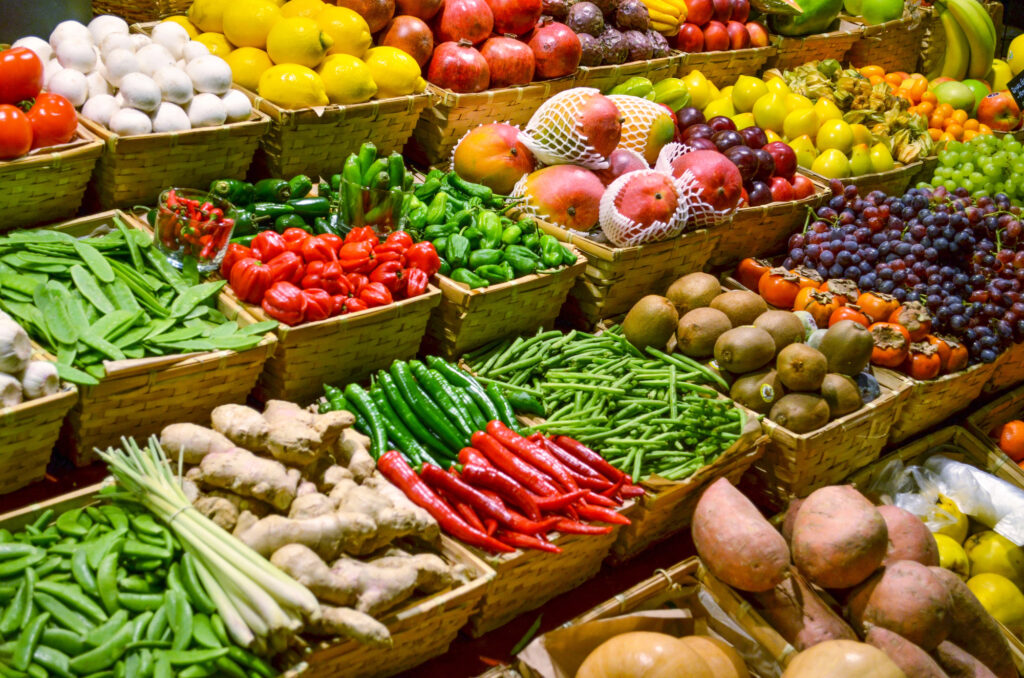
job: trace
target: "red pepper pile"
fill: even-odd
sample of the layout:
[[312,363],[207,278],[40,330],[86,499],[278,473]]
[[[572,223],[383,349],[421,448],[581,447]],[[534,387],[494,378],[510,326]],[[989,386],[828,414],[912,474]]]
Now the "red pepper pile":
[[492,552],[510,552],[518,548],[532,548],[560,554],[560,548],[545,538],[551,530],[569,534],[608,534],[613,527],[592,525],[584,521],[629,525],[630,521],[614,509],[626,499],[643,495],[643,489],[632,484],[628,476],[609,464],[596,452],[567,436],[545,437],[539,432],[525,439],[498,421],[490,421],[485,432],[476,432],[472,437],[473,447],[462,448],[458,456],[462,471],[452,468],[446,471],[432,464],[424,464],[418,476],[398,451],[389,451],[379,458],[377,466],[386,478],[404,491],[411,500],[429,512],[447,533],[467,543]]
[[179,196],[172,188],[168,193],[164,204],[156,215],[158,233],[164,246],[171,252],[182,252],[203,261],[213,260],[221,250],[226,245],[234,227],[234,219],[225,216],[223,210],[215,206],[211,202]]
[[344,238],[331,234],[313,235],[299,228],[290,228],[279,234],[273,231],[260,232],[253,240],[250,248],[232,242],[223,260],[220,271],[238,297],[247,303],[260,304],[269,316],[288,325],[321,320],[334,316],[386,305],[396,300],[419,296],[427,290],[429,278],[439,270],[440,258],[430,242],[414,243],[410,235],[403,231],[392,232],[382,244],[371,227],[353,228]]

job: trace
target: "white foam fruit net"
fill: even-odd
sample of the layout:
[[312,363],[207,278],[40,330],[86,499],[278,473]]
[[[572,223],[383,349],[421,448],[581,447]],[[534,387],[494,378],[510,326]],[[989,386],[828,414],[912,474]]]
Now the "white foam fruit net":
[[574,164],[593,170],[608,168],[608,159],[591,147],[579,128],[579,116],[585,103],[590,97],[602,94],[597,89],[580,87],[559,92],[542,104],[533,115],[519,138],[539,161],[547,165],[564,164]]
[[[670,173],[653,170],[638,170],[620,176],[608,186],[603,195],[600,204],[600,224],[605,235],[612,243],[619,247],[635,246],[673,238],[681,234],[688,221],[689,202],[686,198],[686,189],[681,181],[673,178]],[[658,220],[647,224],[638,223],[619,212],[619,199],[632,181],[649,174],[667,178],[675,194],[676,208],[667,221]]]
[[[718,210],[703,199],[701,187],[696,178],[690,171],[686,170],[677,180],[680,184],[683,200],[688,203],[688,215],[685,226],[690,229],[708,228],[722,224],[732,219],[735,209],[725,210]],[[673,142],[666,145],[661,151],[655,166],[656,171],[673,174],[672,163],[678,158],[695,149],[686,144]]]
[[643,156],[647,147],[651,126],[657,119],[667,115],[667,111],[659,104],[640,97],[625,95],[608,95],[614,102],[621,113],[623,121],[621,131],[621,136],[618,148],[625,148],[636,152]]

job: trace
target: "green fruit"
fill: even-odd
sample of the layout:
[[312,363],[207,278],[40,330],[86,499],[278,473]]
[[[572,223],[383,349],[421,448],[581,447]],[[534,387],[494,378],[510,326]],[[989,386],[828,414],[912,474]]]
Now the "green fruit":
[[772,15],[771,20],[775,33],[786,36],[799,36],[827,32],[837,17],[844,4],[843,0],[800,0],[800,5],[803,11],[800,15]]
[[863,0],[845,0],[844,4],[844,8],[846,13],[854,16],[859,16],[861,12]]
[[904,4],[904,0],[863,0],[861,10],[861,14],[865,20],[870,25],[876,25],[900,18],[903,14]]
[[961,83],[970,88],[974,94],[974,108],[966,111],[973,116],[977,106],[984,97],[991,93],[991,89],[982,81],[974,79],[967,79]]
[[967,111],[972,111],[975,106],[975,94],[972,88],[961,82],[953,81],[941,83],[934,91],[939,103],[947,103],[955,109],[959,109]]

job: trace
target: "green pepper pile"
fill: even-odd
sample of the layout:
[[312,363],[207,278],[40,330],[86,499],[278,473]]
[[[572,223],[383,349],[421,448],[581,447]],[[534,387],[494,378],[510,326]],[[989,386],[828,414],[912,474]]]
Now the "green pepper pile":
[[494,194],[488,187],[466,181],[453,172],[447,174],[435,169],[414,189],[408,229],[417,240],[431,240],[441,259],[440,273],[474,289],[505,282],[538,272],[548,272],[576,262],[576,255],[552,236],[540,233],[535,221],[527,218],[516,221],[504,215],[515,203],[514,199]]

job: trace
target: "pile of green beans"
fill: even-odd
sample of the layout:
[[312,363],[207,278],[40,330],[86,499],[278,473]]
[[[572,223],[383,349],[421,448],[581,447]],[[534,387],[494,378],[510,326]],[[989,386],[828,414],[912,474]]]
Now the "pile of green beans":
[[192,559],[169,530],[136,508],[106,501],[56,514],[51,508],[16,533],[0,529],[0,677],[103,678],[199,678],[213,676],[270,678],[278,673],[263,660],[232,643],[209,595],[200,582]]
[[541,332],[530,338],[507,339],[466,355],[466,360],[481,382],[510,390],[519,390],[542,400],[546,421],[523,430],[570,436],[597,450],[614,466],[631,475],[634,483],[654,474],[673,481],[686,478],[713,461],[741,436],[746,423],[743,411],[711,386],[726,387],[724,380],[708,368],[684,356],[650,349],[644,354],[623,337],[617,325],[599,336],[575,331],[565,334],[555,331]]

